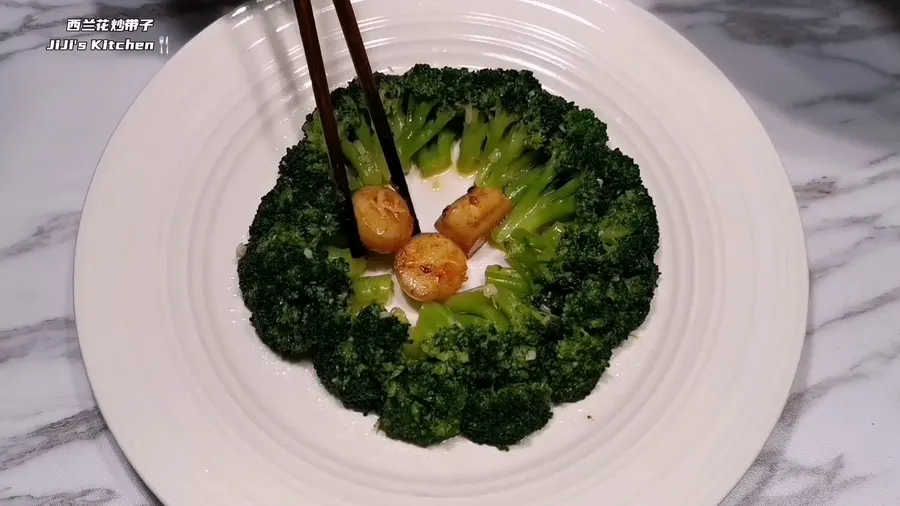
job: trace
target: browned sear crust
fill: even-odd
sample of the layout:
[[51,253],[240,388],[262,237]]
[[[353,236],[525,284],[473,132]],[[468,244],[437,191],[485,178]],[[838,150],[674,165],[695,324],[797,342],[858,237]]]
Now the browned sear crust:
[[412,238],[413,226],[413,220],[407,203],[395,190],[389,187],[373,186],[366,186],[357,191],[353,196],[354,211],[361,241],[370,250],[378,253],[387,254],[396,252]]
[[500,190],[493,188],[481,188],[473,186],[466,193],[444,209],[440,217],[435,224],[436,230],[453,241],[470,257],[485,243],[486,239],[495,227],[500,224],[513,207],[511,202]]
[[402,290],[410,297],[420,302],[439,301],[444,300],[456,293],[467,279],[467,259],[465,253],[453,241],[439,234],[431,233],[424,233],[413,238],[397,252],[394,262],[394,270]]

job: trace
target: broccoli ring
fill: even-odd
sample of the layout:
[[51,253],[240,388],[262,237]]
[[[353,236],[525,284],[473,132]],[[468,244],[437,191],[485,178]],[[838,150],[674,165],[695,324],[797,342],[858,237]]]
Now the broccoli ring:
[[[419,170],[425,178],[452,169],[474,177],[475,186],[505,195],[513,207],[490,234],[490,242],[505,253],[510,267],[489,266],[482,290],[460,293],[441,303],[426,303],[414,328],[401,312],[385,310],[393,288],[390,276],[365,276],[365,261],[350,257],[340,230],[342,198],[332,180],[318,111],[312,111],[303,127],[305,138],[287,151],[280,164],[277,184],[262,200],[250,228],[248,245],[238,263],[239,285],[257,335],[272,351],[289,360],[311,359],[323,385],[348,408],[381,416],[379,426],[389,437],[426,447],[459,435],[503,450],[543,427],[552,418],[551,404],[578,402],[593,391],[612,354],[647,317],[660,274],[654,257],[659,245],[659,227],[653,200],[643,185],[636,162],[620,151],[609,147],[605,124],[590,111],[545,91],[530,71],[490,69],[474,71],[417,65],[402,75],[375,75],[405,171]],[[357,80],[331,92],[352,188],[388,184],[390,176]]]

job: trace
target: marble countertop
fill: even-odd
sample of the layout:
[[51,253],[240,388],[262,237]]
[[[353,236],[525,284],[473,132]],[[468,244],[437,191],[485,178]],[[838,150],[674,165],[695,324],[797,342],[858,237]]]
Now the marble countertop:
[[[900,65],[900,12],[891,0],[641,0],[644,5],[700,47],[740,88],[766,127],[785,163],[801,208],[811,265],[811,301],[807,341],[793,394],[767,446],[739,486],[723,504],[731,506],[897,506],[900,502],[900,268]],[[0,505],[130,505],[157,504],[119,452],[94,403],[79,354],[72,309],[72,259],[80,209],[101,151],[129,105],[171,55],[232,5],[206,0],[158,2],[154,0],[0,0]],[[51,38],[66,36],[66,18],[121,18],[154,18],[148,39],[169,36],[170,54],[114,52],[50,52],[43,50]]]

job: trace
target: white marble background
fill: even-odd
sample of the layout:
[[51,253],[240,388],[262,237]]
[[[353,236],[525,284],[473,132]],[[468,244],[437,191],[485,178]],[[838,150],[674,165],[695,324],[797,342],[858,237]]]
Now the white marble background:
[[[753,105],[784,160],[801,206],[811,262],[812,297],[806,350],[788,407],[759,459],[724,506],[900,506],[900,231],[900,11],[893,0],[671,0],[654,3],[640,2],[688,37],[723,69]],[[52,53],[42,50],[50,37],[64,36],[66,17],[153,17],[157,21],[149,36],[168,35],[174,51],[230,6],[208,0],[168,3],[134,0],[0,0],[0,504],[16,506],[59,505],[133,505],[156,504],[119,452],[93,402],[78,351],[71,298],[72,256],[80,209],[98,158],[126,108],[168,57],[157,54],[101,53]]]

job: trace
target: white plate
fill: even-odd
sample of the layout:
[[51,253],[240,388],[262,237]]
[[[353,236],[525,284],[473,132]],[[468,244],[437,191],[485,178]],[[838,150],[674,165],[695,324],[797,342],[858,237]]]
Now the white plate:
[[[78,332],[91,383],[105,419],[129,459],[156,494],[169,506],[229,505],[566,505],[711,506],[717,504],[751,464],[780,414],[798,363],[806,319],[808,286],[804,243],[795,202],[776,153],[752,111],[723,75],[689,43],[645,12],[624,1],[565,0],[555,6],[535,0],[366,0],[355,5],[375,69],[400,71],[415,63],[532,69],[548,89],[593,110],[609,123],[612,142],[636,159],[657,206],[661,226],[660,283],[651,315],[637,339],[618,352],[610,372],[589,399],[557,410],[548,428],[508,454],[462,441],[427,450],[391,441],[373,431],[374,420],[338,407],[307,369],[281,363],[257,341],[236,288],[235,247],[244,239],[260,197],[274,184],[278,159],[297,140],[300,124],[314,104],[291,8],[257,3],[211,25],[173,58],[134,102],[106,149],[89,192],[77,243],[75,291]],[[351,79],[353,71],[333,12],[321,1],[318,24],[332,85]],[[455,195],[436,194],[414,184],[425,219]]]

